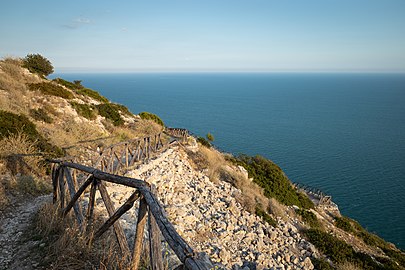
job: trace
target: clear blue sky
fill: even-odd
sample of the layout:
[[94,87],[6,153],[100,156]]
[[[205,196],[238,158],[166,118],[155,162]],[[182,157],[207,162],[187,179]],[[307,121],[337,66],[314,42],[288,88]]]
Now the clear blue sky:
[[0,11],[0,56],[24,56],[28,53],[39,53],[49,58],[59,72],[106,71],[208,71],[360,71],[405,72],[405,0],[213,0],[146,0],[142,1],[72,0],[67,1],[43,0],[2,0]]

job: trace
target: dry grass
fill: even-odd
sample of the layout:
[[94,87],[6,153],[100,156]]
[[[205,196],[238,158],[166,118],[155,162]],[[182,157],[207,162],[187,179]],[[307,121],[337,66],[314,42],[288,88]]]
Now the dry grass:
[[158,133],[162,131],[162,126],[161,126],[153,121],[151,120],[145,120],[139,119],[134,125],[133,123],[133,128],[136,135],[136,137],[142,137]]
[[28,111],[26,102],[24,98],[26,91],[25,81],[23,71],[17,59],[9,58],[0,61],[0,90],[5,90],[5,93],[0,93],[0,108],[4,110],[20,113],[27,113]]
[[361,270],[362,268],[350,262],[343,262],[345,263],[340,263],[342,264],[337,265],[337,269],[340,270]]
[[5,138],[0,141],[0,159],[4,162],[6,169],[14,175],[18,173],[22,174],[26,174],[35,173],[40,174],[42,171],[41,160],[43,159],[37,155],[37,150],[34,142],[30,141],[25,133],[19,132],[19,133],[10,135],[8,138]]
[[[87,269],[128,269],[127,263],[122,260],[122,256],[118,252],[119,249],[116,243],[114,234],[109,230],[102,239],[96,241],[91,245],[88,244],[94,232],[87,234],[83,234],[77,226],[73,216],[69,215],[63,219],[60,216],[57,207],[51,204],[45,204],[39,212],[34,223],[35,231],[38,235],[46,243],[45,250],[47,255],[41,265],[47,269],[59,269],[63,270]],[[96,228],[101,224],[100,219],[96,219]]]
[[25,134],[21,133],[17,133],[5,138],[0,141],[0,172],[1,176],[0,181],[0,209],[5,208],[7,205],[10,196],[31,194],[32,195],[37,195],[49,193],[51,189],[50,184],[40,176],[44,174],[44,169],[41,156],[36,155],[37,150],[34,146],[34,143],[29,140]]

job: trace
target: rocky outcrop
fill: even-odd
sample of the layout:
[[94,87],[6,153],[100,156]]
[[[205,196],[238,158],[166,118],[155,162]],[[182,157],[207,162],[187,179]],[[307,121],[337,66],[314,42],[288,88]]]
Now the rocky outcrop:
[[[293,224],[279,219],[278,226],[273,227],[265,222],[255,215],[245,211],[236,199],[241,192],[226,182],[215,184],[202,172],[195,171],[189,163],[183,152],[177,148],[170,148],[156,159],[149,162],[132,171],[128,172],[126,176],[141,179],[156,185],[159,198],[164,206],[169,219],[174,225],[179,233],[193,248],[197,252],[205,252],[219,266],[228,268],[241,269],[245,267],[263,269],[314,269],[309,257],[314,253],[314,247],[303,238]],[[133,191],[125,187],[110,184],[108,189],[118,208]],[[133,235],[136,221],[137,208],[133,208],[123,218],[122,222],[126,232],[131,239]]]

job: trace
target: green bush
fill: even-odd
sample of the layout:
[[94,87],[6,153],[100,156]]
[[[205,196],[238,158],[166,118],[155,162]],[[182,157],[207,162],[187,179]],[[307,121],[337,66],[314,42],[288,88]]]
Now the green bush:
[[40,134],[38,132],[34,123],[33,123],[25,116],[12,113],[5,111],[0,110],[0,139],[6,138],[13,134],[18,134],[16,133],[21,132],[27,136],[29,140],[33,142],[38,149],[43,152],[47,155],[53,157],[60,156],[64,155],[61,149],[51,144]]
[[75,102],[70,102],[71,105],[76,111],[79,115],[86,118],[86,119],[93,120],[97,118],[97,110],[94,106],[86,104],[82,104]]
[[401,252],[397,250],[392,248],[391,244],[387,243],[386,241],[374,234],[369,232],[364,228],[356,221],[347,217],[344,216],[340,217],[335,217],[335,225],[340,228],[360,238],[367,244],[382,249],[387,256],[391,259],[388,261],[384,260],[380,258],[379,261],[384,264],[389,268],[386,269],[398,269],[396,268],[390,268],[392,263],[392,261],[396,261],[400,265],[405,265],[405,255]]
[[39,74],[39,75],[43,76],[47,76],[52,73],[54,72],[53,67],[50,61],[46,58],[39,54],[28,54],[23,60],[23,66],[27,68],[30,72]]
[[296,212],[298,214],[302,217],[303,221],[312,228],[319,228],[321,227],[319,222],[315,214],[310,211],[302,209],[297,209]]
[[124,124],[124,120],[122,118],[120,114],[114,105],[109,103],[103,103],[105,104],[100,104],[96,106],[99,112],[99,114],[107,119],[111,120],[114,126],[120,126]]
[[264,195],[267,197],[273,197],[285,205],[296,205],[302,208],[313,208],[314,206],[308,197],[299,193],[294,189],[289,180],[279,166],[278,166],[271,161],[261,156],[257,156],[253,157],[245,155],[241,155],[233,161],[242,166],[249,172],[249,177],[253,177],[255,183],[264,189]]
[[315,245],[317,249],[325,255],[329,257],[334,263],[340,264],[346,262],[346,261],[358,266],[362,269],[373,269],[371,270],[390,269],[397,270],[401,269],[398,265],[391,260],[386,258],[377,257],[375,258],[379,263],[374,260],[368,255],[363,253],[357,252],[348,244],[332,235],[329,234],[318,229],[310,229],[305,232],[306,236],[311,243]]
[[41,108],[37,108],[39,109],[31,109],[30,112],[31,117],[38,121],[42,121],[46,123],[52,123],[53,121],[53,120],[46,112],[46,111]]
[[211,146],[211,143],[206,139],[202,137],[198,137],[197,139],[197,143],[198,142],[204,146],[208,148],[212,147]]
[[336,217],[335,220],[335,226],[341,229],[350,233],[351,233],[355,232],[351,223],[350,219],[346,217],[342,216],[343,217]]
[[214,137],[211,133],[207,133],[206,138],[209,140],[207,141],[213,142],[214,141]]
[[164,122],[162,121],[160,117],[152,113],[146,112],[143,112],[139,113],[139,115],[142,119],[151,120],[162,126],[164,126]]
[[78,85],[71,82],[63,79],[61,78],[56,78],[51,81],[53,81],[70,89],[75,90],[82,88],[83,87],[79,87]]
[[266,222],[270,225],[274,227],[278,226],[277,225],[277,223],[272,217],[259,207],[256,207],[255,211],[256,215],[260,217]]
[[49,95],[61,97],[67,99],[71,99],[75,96],[69,91],[60,86],[53,83],[47,82],[41,82],[43,83],[29,84],[28,86],[30,91],[39,91],[46,95]]
[[311,261],[315,269],[322,270],[333,270],[334,268],[324,259],[320,259],[313,257],[311,257]]
[[77,93],[82,95],[87,96],[103,103],[108,103],[109,101],[108,99],[101,95],[96,91],[88,88],[78,88],[77,91]]
[[119,104],[115,103],[111,103],[109,104],[115,108],[115,109],[128,116],[133,116],[133,115],[126,106]]

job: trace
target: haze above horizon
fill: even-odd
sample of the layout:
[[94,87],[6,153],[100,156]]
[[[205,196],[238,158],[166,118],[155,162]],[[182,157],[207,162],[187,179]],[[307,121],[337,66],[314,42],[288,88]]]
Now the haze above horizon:
[[336,1],[311,0],[305,1],[238,0],[206,1],[187,0],[128,1],[67,1],[55,2],[50,0],[38,1],[17,0],[4,2],[0,13],[0,57],[10,56],[23,57],[29,53],[40,53],[49,59],[55,67],[55,72],[202,72],[392,72],[405,72],[405,2],[401,0],[382,1],[378,0]]

